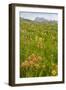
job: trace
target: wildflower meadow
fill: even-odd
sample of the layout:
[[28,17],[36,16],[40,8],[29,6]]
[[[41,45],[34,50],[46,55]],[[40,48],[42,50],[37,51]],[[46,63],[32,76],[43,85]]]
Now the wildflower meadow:
[[58,74],[58,26],[57,21],[53,21],[39,22],[26,19],[20,17],[20,78],[27,77],[42,77],[53,76],[57,76]]

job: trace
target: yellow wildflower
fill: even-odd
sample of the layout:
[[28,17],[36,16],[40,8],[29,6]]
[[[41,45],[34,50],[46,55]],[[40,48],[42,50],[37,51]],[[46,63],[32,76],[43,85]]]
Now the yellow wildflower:
[[40,56],[38,56],[38,60],[40,60],[41,62],[42,58],[41,56]]
[[39,37],[39,42],[42,42],[42,37]]
[[38,36],[35,36],[35,41],[39,40],[38,39]]
[[53,71],[51,72],[53,76],[56,76],[57,72],[55,70],[51,70]]

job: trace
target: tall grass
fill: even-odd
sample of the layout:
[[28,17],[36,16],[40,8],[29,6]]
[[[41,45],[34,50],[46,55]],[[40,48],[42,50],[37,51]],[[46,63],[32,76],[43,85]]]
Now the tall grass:
[[56,22],[51,23],[51,22],[44,23],[40,23],[31,21],[23,20],[25,19],[21,20],[20,18],[20,77],[35,77],[50,76],[56,76],[58,73],[58,43],[57,45],[58,39],[58,29],[57,31],[58,27],[57,29],[58,26]]

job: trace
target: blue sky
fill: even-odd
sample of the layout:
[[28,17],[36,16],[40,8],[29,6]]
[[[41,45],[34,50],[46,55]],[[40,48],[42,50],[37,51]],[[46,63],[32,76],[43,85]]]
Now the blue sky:
[[58,18],[58,14],[56,13],[51,13],[39,12],[21,12],[19,13],[20,17],[27,19],[33,20],[37,17],[41,17],[46,19],[49,20],[56,20],[57,22]]

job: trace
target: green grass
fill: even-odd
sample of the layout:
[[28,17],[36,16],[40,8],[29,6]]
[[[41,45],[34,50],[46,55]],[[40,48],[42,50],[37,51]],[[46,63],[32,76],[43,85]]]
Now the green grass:
[[58,39],[58,29],[57,31],[58,27],[57,29],[58,26],[56,22],[52,23],[51,22],[45,23],[39,23],[25,20],[21,20],[20,18],[20,75],[21,79],[23,77],[35,77],[50,76],[56,76],[58,74],[57,70],[58,72],[58,67],[57,69],[58,63],[58,43],[57,45]]

